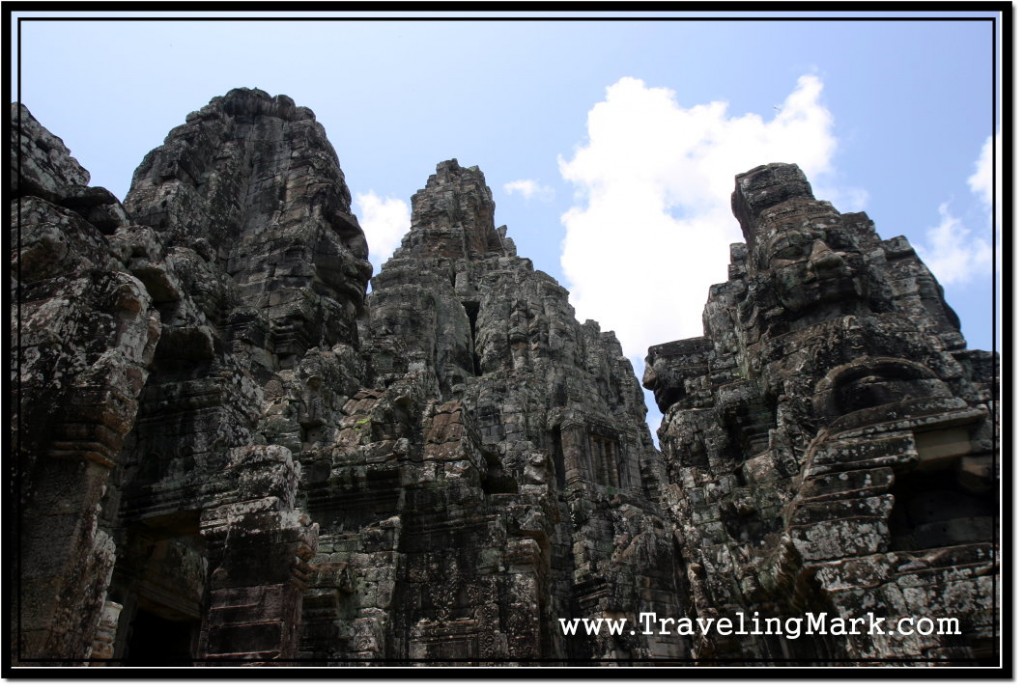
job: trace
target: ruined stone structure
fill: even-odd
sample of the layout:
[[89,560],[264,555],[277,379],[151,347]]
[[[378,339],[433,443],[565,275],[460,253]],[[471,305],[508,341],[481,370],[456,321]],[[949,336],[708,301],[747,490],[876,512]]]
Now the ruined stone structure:
[[[967,350],[940,288],[903,238],[881,241],[864,214],[841,214],[813,197],[800,171],[774,164],[738,177],[734,206],[748,243],[734,246],[728,283],[711,288],[705,337],[652,347],[644,380],[665,414],[659,452],[652,443],[639,384],[613,333],[576,321],[565,289],[518,254],[504,227],[494,227],[494,202],[480,170],[445,161],[413,197],[412,229],[372,281],[366,246],[336,154],[310,110],[257,90],[234,90],[193,114],[139,165],[124,203],[88,184],[88,174],[22,105],[12,106],[13,337],[16,571],[10,621],[15,665],[155,665],[501,663],[715,664],[732,660],[982,659],[996,644],[996,363],[992,354]],[[867,610],[886,615],[961,615],[962,635],[897,638],[681,635],[564,634],[559,618],[666,616],[780,616],[811,611],[852,617]]]
[[923,660],[991,658],[995,653],[997,578],[996,407],[996,362],[992,353],[966,349],[956,316],[943,300],[942,291],[903,237],[882,241],[865,213],[839,214],[829,203],[816,200],[803,174],[793,165],[771,164],[738,176],[732,204],[747,243],[733,245],[728,282],[712,287],[704,314],[705,336],[651,347],[644,379],[666,417],[659,432],[669,474],[668,501],[682,533],[681,550],[688,566],[695,613],[749,618],[820,612],[851,618],[871,612],[880,617],[960,617],[961,636],[818,636],[789,640],[782,636],[707,636],[695,641],[698,657],[770,659]]

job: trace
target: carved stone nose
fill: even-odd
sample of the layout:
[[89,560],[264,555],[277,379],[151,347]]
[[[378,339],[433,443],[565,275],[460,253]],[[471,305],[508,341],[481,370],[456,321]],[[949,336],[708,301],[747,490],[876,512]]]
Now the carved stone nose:
[[819,239],[814,241],[808,261],[809,266],[816,271],[837,269],[844,265],[844,260],[839,254],[835,252],[823,241]]

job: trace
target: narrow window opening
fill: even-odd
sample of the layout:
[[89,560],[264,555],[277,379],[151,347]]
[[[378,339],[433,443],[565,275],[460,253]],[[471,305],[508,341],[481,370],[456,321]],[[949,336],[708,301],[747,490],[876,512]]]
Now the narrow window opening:
[[554,427],[551,432],[551,444],[557,489],[560,491],[565,489],[566,481],[565,464],[560,425]]
[[482,376],[482,371],[480,359],[476,345],[477,333],[477,319],[479,312],[480,303],[473,301],[467,301],[462,303],[467,315],[469,322],[471,334],[469,345],[472,359],[473,369],[474,376]]
[[606,439],[604,443],[606,460],[608,471],[609,484],[619,488],[623,485],[620,473],[618,454],[617,455],[615,442],[611,440]]

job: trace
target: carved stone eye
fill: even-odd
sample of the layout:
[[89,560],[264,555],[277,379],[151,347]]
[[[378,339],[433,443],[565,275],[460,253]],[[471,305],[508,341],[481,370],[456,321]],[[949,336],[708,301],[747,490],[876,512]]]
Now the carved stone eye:
[[796,245],[787,245],[774,254],[773,259],[791,260],[795,260],[803,258],[804,252],[804,248]]
[[769,261],[771,264],[801,260],[806,258],[808,254],[810,246],[810,239],[806,237],[798,235],[791,235],[779,240],[773,245],[769,252]]

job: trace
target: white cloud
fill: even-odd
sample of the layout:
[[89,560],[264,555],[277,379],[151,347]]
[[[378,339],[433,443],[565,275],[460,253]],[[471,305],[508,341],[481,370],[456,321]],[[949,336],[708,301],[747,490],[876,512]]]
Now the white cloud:
[[[982,151],[975,165],[975,173],[968,178],[968,183],[972,191],[990,206],[993,204],[993,139],[990,135],[983,144]],[[1001,133],[997,133],[996,138],[996,149],[1001,152]],[[1000,169],[999,173],[1001,178],[1001,155],[998,161]]]
[[554,191],[551,187],[539,184],[537,181],[529,179],[522,179],[509,182],[504,184],[503,188],[506,194],[521,194],[525,200],[529,200],[535,197],[543,201],[549,201],[553,199],[554,195]]
[[921,257],[941,284],[950,285],[965,283],[980,275],[985,276],[989,275],[992,263],[992,246],[966,226],[961,219],[949,213],[948,204],[943,204],[939,207],[940,224],[926,231],[927,244],[920,250]]
[[626,77],[606,89],[606,98],[594,106],[588,115],[588,139],[569,160],[559,159],[561,175],[575,186],[577,203],[561,217],[566,230],[562,264],[579,318],[596,318],[604,329],[615,330],[628,357],[642,357],[650,345],[702,334],[701,316],[710,285],[725,281],[729,243],[742,241],[741,231],[731,212],[730,201],[735,175],[765,163],[779,161],[799,164],[813,184],[829,171],[836,146],[830,112],[821,102],[823,84],[816,76],[803,76],[770,121],[755,114],[731,116],[725,101],[683,107],[672,90],[646,86],[642,80]]
[[410,228],[410,208],[404,200],[396,198],[381,198],[371,190],[370,192],[356,194],[354,200],[360,224],[365,234],[369,250],[369,258],[376,270],[390,257]]
[[[1002,217],[998,210],[993,208],[994,192],[1001,202],[1003,191],[1002,183],[1003,177],[1001,130],[996,133],[994,140],[991,136],[987,138],[980,155],[975,165],[975,172],[968,180],[969,187],[987,204],[990,214],[994,214],[996,233],[996,265],[998,269],[1002,264],[1001,246],[1002,226]],[[994,170],[996,178],[993,182],[993,156],[995,156],[995,163]]]
[[[989,232],[975,232],[959,217],[951,213],[947,202],[939,207],[940,223],[925,232],[925,243],[918,253],[942,285],[966,284],[976,277],[989,277],[992,268],[993,252]],[[975,163],[975,171],[967,180],[968,185],[987,207],[991,220],[994,187],[993,172],[993,155],[996,155],[997,177],[1001,182],[1001,133],[997,133],[994,142],[992,137],[987,138]],[[997,216],[997,234],[1002,230]],[[1001,256],[997,253],[996,264],[1000,264]]]

